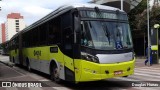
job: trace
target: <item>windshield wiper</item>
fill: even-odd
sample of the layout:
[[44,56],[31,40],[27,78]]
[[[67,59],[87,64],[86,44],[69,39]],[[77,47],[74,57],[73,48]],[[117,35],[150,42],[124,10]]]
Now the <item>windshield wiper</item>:
[[[107,24],[103,24],[101,21],[101,23],[103,30],[104,31],[106,36],[107,36],[107,37],[110,45],[110,34],[106,25]],[[103,18],[102,14],[97,6],[96,8],[95,6],[95,10],[97,14],[98,14],[100,18]]]

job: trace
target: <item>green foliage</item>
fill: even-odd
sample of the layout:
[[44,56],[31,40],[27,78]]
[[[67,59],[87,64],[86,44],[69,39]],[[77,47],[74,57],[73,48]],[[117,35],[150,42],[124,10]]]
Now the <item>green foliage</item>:
[[155,24],[160,24],[160,6],[153,6],[153,7],[150,13],[150,21],[151,19],[150,25],[153,26]]
[[[142,0],[142,2],[137,5],[134,9],[129,12],[129,17],[130,25],[132,30],[139,29],[137,30],[142,30],[146,31],[147,29],[147,0]],[[160,6],[153,6],[151,10],[150,11],[150,27],[154,27],[152,26],[157,23],[160,24]]]
[[[138,21],[139,23],[139,17],[138,16],[142,15],[140,14],[144,12],[144,11],[147,7],[147,0],[142,0],[137,6],[128,13],[129,17],[130,27],[131,25],[131,30],[138,29],[137,26]],[[146,18],[146,16],[142,17],[145,18]],[[138,19],[138,20],[137,21],[137,19]]]

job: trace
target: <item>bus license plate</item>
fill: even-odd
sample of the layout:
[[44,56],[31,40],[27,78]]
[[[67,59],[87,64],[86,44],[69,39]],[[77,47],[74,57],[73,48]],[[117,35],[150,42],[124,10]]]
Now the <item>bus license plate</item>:
[[123,71],[121,70],[117,71],[114,71],[114,74],[115,76],[123,74]]

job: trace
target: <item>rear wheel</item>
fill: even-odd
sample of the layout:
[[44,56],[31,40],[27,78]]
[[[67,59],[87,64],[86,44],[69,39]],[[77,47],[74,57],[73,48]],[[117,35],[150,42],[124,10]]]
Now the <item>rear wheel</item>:
[[59,77],[59,71],[57,66],[55,64],[52,68],[51,73],[51,79],[55,81],[56,83],[60,83],[61,81],[61,79]]

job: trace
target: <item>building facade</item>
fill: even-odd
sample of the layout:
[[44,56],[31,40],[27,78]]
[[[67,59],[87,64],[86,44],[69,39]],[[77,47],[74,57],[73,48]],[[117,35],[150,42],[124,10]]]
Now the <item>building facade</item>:
[[6,41],[6,35],[5,37],[6,32],[5,23],[2,23],[1,27],[2,25],[2,43]]
[[10,13],[12,14],[8,14],[7,17],[7,21],[4,23],[0,24],[0,43],[6,42],[6,41],[10,40],[13,36],[14,35],[18,32],[22,30],[26,27],[23,16],[20,15],[20,13]]
[[5,23],[2,23],[0,26],[0,43],[2,43],[6,41],[6,36],[5,35],[6,31],[5,27]]
[[5,24],[5,28],[6,34],[5,32],[6,41],[11,39],[13,35],[14,35],[18,32],[24,29],[26,25],[25,24],[23,16],[20,15],[20,13],[12,13],[7,15],[7,20]]

